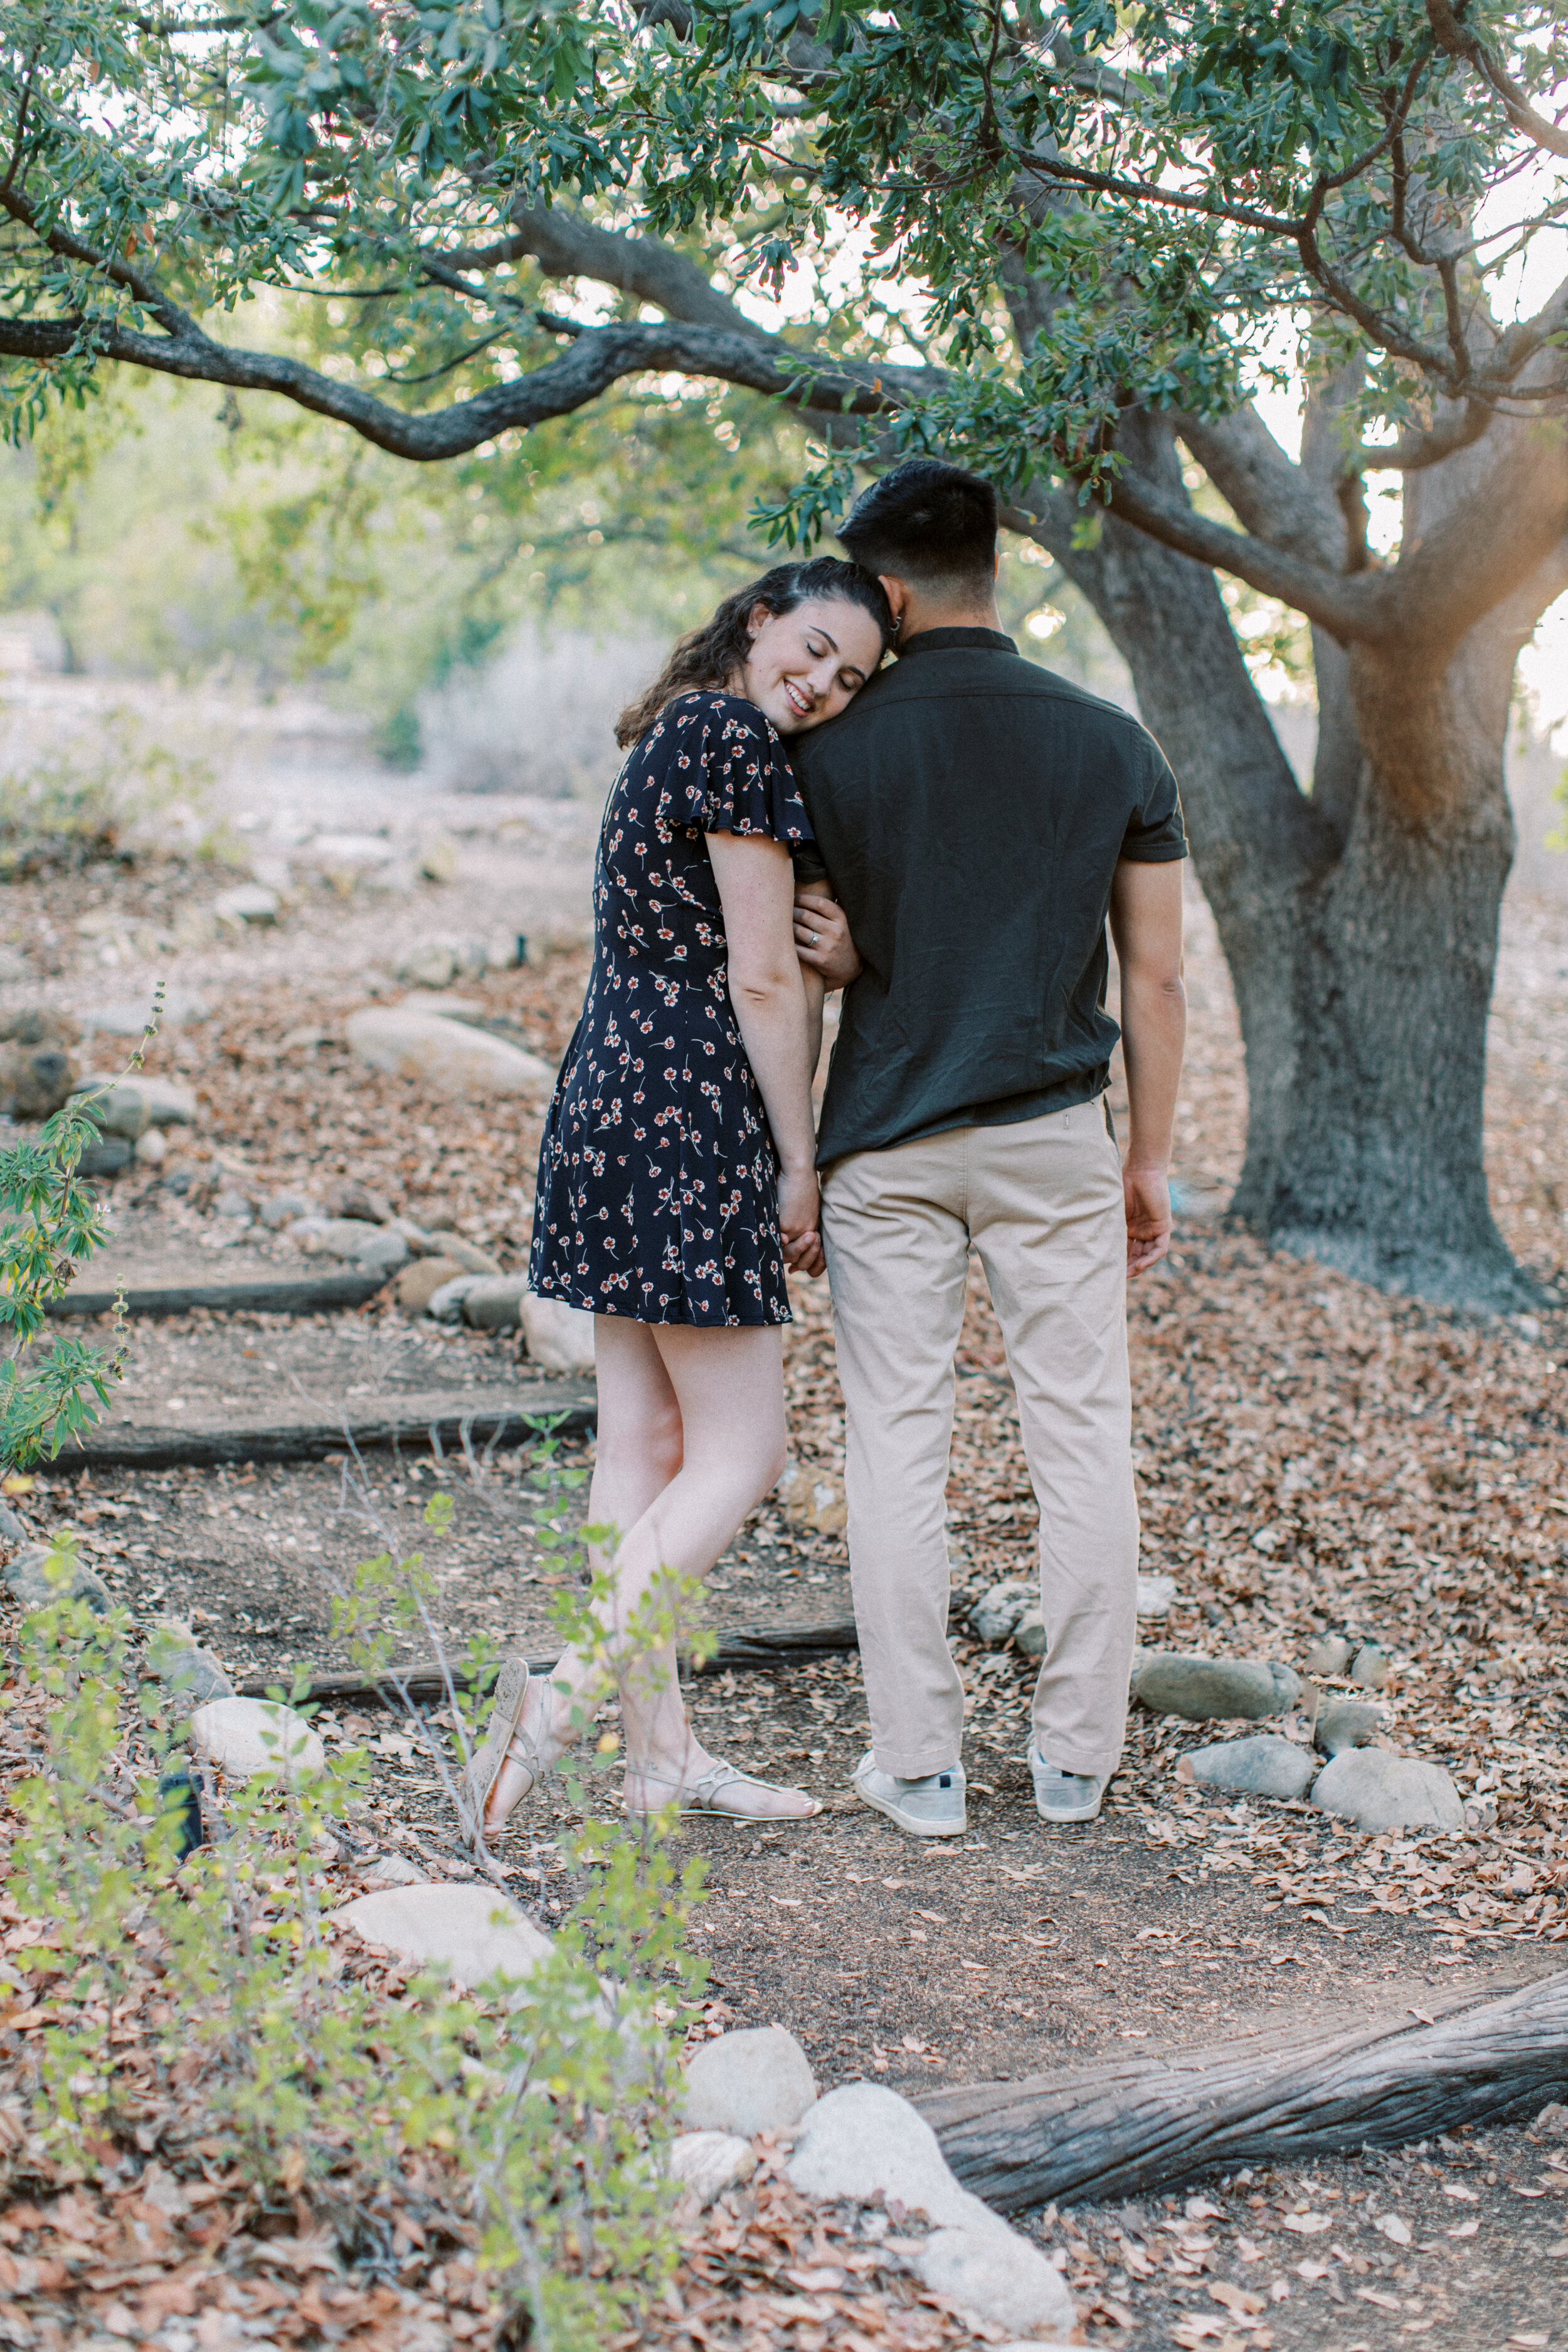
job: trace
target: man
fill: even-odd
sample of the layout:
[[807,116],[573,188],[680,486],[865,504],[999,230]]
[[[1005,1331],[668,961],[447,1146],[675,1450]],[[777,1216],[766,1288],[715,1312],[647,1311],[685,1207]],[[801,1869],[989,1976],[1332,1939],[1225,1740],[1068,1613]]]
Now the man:
[[[847,1547],[873,1745],[853,1779],[861,1799],[917,1837],[965,1831],[962,1685],[947,1644],[949,1569],[944,1528],[953,1383],[970,1246],[980,1254],[1006,1346],[1040,1521],[1042,1605],[1047,1642],[1033,1701],[1030,1760],[1038,1812],[1052,1823],[1092,1820],[1122,1748],[1136,1609],[1137,1514],[1131,1471],[1124,1282],[1164,1255],[1170,1235],[1169,1156],[1184,1032],[1181,959],[1183,826],[1175,781],[1154,740],[1131,717],[1022,658],[998,625],[995,493],[975,476],[930,458],[900,465],[861,497],[839,536],[846,551],[881,579],[900,626],[899,656],[836,721],[792,740],[791,751],[818,846],[864,967],[846,993],[819,1132],[823,1224],[847,1415]],[[1108,915],[1119,958],[1131,1136],[1123,1167],[1104,1099],[1117,1027],[1105,1010]],[[834,985],[834,910],[806,886],[796,917],[803,960]]]

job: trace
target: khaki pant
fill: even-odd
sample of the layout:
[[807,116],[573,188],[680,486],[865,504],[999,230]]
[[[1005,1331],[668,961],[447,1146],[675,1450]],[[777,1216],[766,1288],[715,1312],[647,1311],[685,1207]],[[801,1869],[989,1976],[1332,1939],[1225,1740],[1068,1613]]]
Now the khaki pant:
[[1023,1441],[1039,1512],[1042,1611],[1048,1639],[1033,1700],[1033,1742],[1047,1763],[1072,1772],[1108,1777],[1121,1754],[1136,1615],[1137,1511],[1132,1480],[1125,1306],[1125,1229],[1119,1154],[1098,1101],[1010,1126],[966,1128],[837,1161],[825,1179],[823,1224],[834,1308],[837,1363],[847,1404],[847,1487],[852,1589],[878,1767],[908,1779],[950,1768],[961,1755],[963,1692],[946,1643],[950,1582],[944,1513],[953,1407],[953,1371],[972,1242],[985,1269],[1020,1406]]

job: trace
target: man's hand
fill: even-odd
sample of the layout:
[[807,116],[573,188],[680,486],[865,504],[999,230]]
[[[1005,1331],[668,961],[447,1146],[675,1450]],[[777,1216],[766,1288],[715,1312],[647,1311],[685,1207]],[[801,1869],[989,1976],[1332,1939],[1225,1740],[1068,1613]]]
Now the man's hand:
[[841,907],[832,898],[806,887],[796,891],[795,906],[795,941],[801,964],[818,973],[830,992],[849,986],[864,968]]
[[1127,1236],[1127,1275],[1131,1279],[1147,1271],[1167,1254],[1171,1238],[1172,1213],[1168,1175],[1163,1170],[1136,1170],[1130,1162],[1122,1169]]

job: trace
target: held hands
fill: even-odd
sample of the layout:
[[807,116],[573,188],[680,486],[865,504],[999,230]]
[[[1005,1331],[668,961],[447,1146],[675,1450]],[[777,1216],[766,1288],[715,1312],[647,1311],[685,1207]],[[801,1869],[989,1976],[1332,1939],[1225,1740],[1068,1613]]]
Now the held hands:
[[780,1171],[778,1189],[780,1223],[785,1263],[788,1269],[815,1278],[826,1270],[820,1234],[820,1200],[816,1171],[809,1168]]
[[831,898],[821,894],[819,889],[803,886],[796,893],[795,904],[795,942],[801,963],[820,974],[829,991],[846,988],[858,977],[864,967],[841,907]]
[[1129,1160],[1122,1170],[1127,1239],[1127,1276],[1132,1279],[1147,1271],[1167,1254],[1171,1238],[1172,1214],[1168,1174],[1163,1168],[1139,1170]]

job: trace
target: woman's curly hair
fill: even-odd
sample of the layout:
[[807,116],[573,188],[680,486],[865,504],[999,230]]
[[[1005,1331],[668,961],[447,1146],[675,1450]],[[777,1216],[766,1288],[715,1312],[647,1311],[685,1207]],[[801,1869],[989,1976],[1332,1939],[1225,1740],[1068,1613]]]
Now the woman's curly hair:
[[861,606],[878,623],[885,656],[896,635],[892,614],[879,580],[855,563],[820,556],[813,560],[780,565],[723,600],[708,622],[679,639],[659,677],[621,713],[616,728],[616,743],[625,749],[641,740],[668,702],[681,693],[706,688],[725,689],[746,659],[751,646],[750,615],[760,602],[774,616],[790,612],[805,601],[846,601]]

